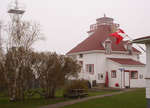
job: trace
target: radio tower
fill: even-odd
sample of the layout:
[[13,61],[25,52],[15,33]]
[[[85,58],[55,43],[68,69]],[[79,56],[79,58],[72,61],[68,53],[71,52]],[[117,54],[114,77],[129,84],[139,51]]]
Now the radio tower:
[[22,17],[22,16],[25,12],[26,11],[20,8],[22,7],[19,7],[18,0],[15,0],[15,3],[11,5],[13,6],[8,10],[8,14],[9,12],[10,16],[13,16],[10,18],[14,19],[17,19],[21,17]]
[[0,20],[0,54],[2,54],[3,53],[2,48],[2,37],[1,39],[2,35],[2,24]]
[[9,11],[8,9],[8,14],[9,14],[12,21],[11,25],[12,23],[12,29],[11,38],[10,36],[11,40],[14,40],[10,43],[13,45],[15,45],[14,41],[17,42],[19,42],[21,37],[20,32],[20,25],[21,23],[20,22],[21,18],[25,12],[25,10],[21,9],[21,7],[19,5],[18,0],[15,0],[15,2],[11,4]]

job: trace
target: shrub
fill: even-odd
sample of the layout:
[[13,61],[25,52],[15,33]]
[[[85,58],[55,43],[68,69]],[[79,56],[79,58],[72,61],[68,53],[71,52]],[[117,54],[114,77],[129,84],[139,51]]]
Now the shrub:
[[40,97],[45,97],[45,90],[41,89],[42,88],[39,88],[35,89],[30,89],[25,91],[24,94],[26,98],[31,98],[35,96],[36,95],[40,95]]

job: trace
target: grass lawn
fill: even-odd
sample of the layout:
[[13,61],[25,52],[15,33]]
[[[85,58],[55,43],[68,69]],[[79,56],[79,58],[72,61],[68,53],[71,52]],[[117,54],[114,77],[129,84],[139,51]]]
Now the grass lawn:
[[88,92],[88,96],[94,96],[107,94],[120,91],[121,90],[103,90],[99,91],[90,91]]
[[[54,104],[60,102],[71,100],[72,99],[67,99],[63,98],[62,93],[63,95],[63,90],[58,90],[56,93],[56,99],[51,99],[47,100],[43,98],[39,98],[41,97],[37,95],[35,96],[31,99],[26,100],[22,102],[18,102],[14,103],[13,102],[9,102],[7,97],[2,97],[2,95],[0,95],[0,108],[38,108],[38,107],[50,104]],[[101,90],[103,91],[99,91],[95,92],[97,91],[92,91],[88,92],[89,94],[89,96],[93,96],[106,94],[111,93],[116,91],[105,91]]]
[[18,102],[12,103],[14,102],[9,102],[8,97],[3,97],[1,94],[0,97],[1,95],[0,100],[0,108],[39,108],[37,107],[50,104],[54,104],[56,103],[66,101],[70,99],[66,99],[62,97],[62,90],[58,90],[56,93],[56,98],[54,99],[45,99],[40,97],[40,95],[36,95],[34,96],[30,99],[26,100],[22,102]]
[[146,108],[145,92],[145,89],[138,89],[137,91],[133,91],[125,93],[118,95],[114,95],[116,96],[102,98],[90,100],[83,102],[67,106],[63,107],[64,108]]
[[51,99],[47,100],[43,99],[39,98],[40,99],[34,99],[26,100],[22,102],[18,102],[14,103],[8,101],[8,98],[0,98],[0,108],[38,108],[38,107],[43,105],[54,104],[60,102],[66,101],[67,99],[62,98],[58,99],[60,98],[53,99],[49,100]]

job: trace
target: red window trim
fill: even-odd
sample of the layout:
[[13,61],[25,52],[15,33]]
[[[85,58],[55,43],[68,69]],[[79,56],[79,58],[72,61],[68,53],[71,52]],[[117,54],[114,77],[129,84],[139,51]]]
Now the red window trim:
[[[130,73],[130,79],[138,79],[138,71],[136,70],[131,70]],[[132,78],[131,75],[132,72],[136,72],[137,74],[136,78]]]
[[124,70],[124,72],[131,72],[128,70]]
[[[116,70],[111,70],[111,78],[117,78],[117,75]],[[113,72],[115,72],[115,76],[113,76]]]
[[[86,64],[86,72],[91,73],[89,74],[94,74],[94,64]],[[89,72],[89,65],[93,66],[92,67],[92,72]]]

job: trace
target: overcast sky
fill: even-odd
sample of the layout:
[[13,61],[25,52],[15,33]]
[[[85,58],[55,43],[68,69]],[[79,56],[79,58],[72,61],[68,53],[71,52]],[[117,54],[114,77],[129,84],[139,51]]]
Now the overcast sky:
[[[114,18],[115,22],[120,24],[121,27],[130,37],[135,38],[150,35],[150,14],[149,12],[150,8],[149,3],[150,5],[150,0],[19,0],[19,2],[23,3],[25,7],[26,11],[26,12],[23,17],[24,19],[36,22],[41,24],[42,32],[45,36],[46,40],[37,42],[34,46],[35,50],[40,51],[57,51],[55,52],[64,54],[74,47],[88,36],[86,32],[89,30],[89,26],[94,23],[95,23],[97,18],[103,17],[103,16],[105,12],[106,16]],[[0,0],[0,20],[5,21],[9,18],[8,14],[7,13],[8,5],[12,0]]]

